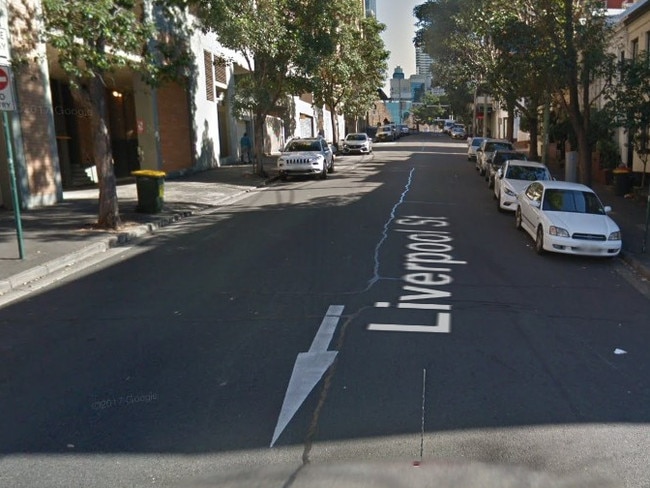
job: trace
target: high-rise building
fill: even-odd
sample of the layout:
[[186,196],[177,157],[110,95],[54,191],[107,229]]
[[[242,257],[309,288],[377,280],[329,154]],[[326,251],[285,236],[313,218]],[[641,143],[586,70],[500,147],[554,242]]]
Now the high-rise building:
[[365,0],[365,12],[366,16],[371,16],[376,17],[377,8],[376,7],[376,0]]
[[430,75],[431,73],[432,58],[425,52],[421,46],[415,46],[416,74],[421,75]]

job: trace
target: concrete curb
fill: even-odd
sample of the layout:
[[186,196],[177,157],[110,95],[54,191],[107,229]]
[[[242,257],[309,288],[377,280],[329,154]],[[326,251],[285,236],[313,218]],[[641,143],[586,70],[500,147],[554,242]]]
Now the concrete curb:
[[629,253],[622,250],[618,256],[631,268],[638,274],[646,280],[650,281],[650,271],[644,263],[637,259]]

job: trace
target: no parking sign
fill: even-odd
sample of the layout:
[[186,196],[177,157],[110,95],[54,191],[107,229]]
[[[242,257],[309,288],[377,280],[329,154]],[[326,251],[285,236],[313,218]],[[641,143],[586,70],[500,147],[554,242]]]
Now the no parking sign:
[[13,94],[12,77],[11,67],[7,66],[0,66],[0,111],[14,111],[15,107]]

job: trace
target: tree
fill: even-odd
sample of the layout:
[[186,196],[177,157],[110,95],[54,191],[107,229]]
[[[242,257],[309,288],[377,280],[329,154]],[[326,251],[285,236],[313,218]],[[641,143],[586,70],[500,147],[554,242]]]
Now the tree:
[[647,165],[650,154],[650,66],[647,61],[650,53],[640,52],[635,59],[627,60],[619,64],[619,81],[604,108],[610,116],[614,120],[630,134],[634,151],[638,154],[643,164],[643,171],[641,187],[645,189],[645,184]]
[[472,93],[472,87],[476,85],[478,63],[475,57],[474,43],[478,41],[475,32],[475,26],[471,26],[459,20],[470,11],[475,11],[478,0],[429,0],[414,8],[414,15],[418,20],[416,24],[417,28],[414,44],[420,47],[433,58],[432,74],[435,84],[444,88],[451,113],[459,114],[465,113],[473,98]]
[[371,108],[376,99],[377,89],[383,82],[387,68],[388,53],[380,36],[385,27],[373,17],[365,17],[359,5],[347,0],[333,0],[327,7],[332,10],[326,16],[332,20],[331,30],[335,46],[334,52],[322,57],[314,73],[310,78],[315,101],[320,104],[327,105],[330,109],[334,143],[339,140],[338,114],[342,110],[357,120]]
[[[91,109],[93,114],[93,153],[99,181],[99,194],[98,227],[116,229],[121,225],[108,123],[108,114],[105,96],[106,76],[117,69],[126,68],[141,73],[149,83],[172,75],[176,67],[189,63],[188,50],[175,44],[178,38],[164,35],[164,43],[157,34],[158,30],[154,23],[153,10],[142,12],[135,0],[42,0],[45,30],[44,39],[56,50],[59,65],[68,75],[78,101]],[[151,7],[169,19],[174,7],[174,1],[155,0]]]
[[[603,0],[460,0],[430,0],[415,10],[420,21],[416,41],[424,43],[428,52],[437,58],[437,64],[446,79],[444,87],[464,84],[487,85],[492,93],[504,102],[509,112],[509,119],[513,119],[512,106],[526,115],[531,127],[531,150],[534,150],[539,107],[548,103],[555,95],[568,115],[578,146],[581,179],[588,185],[591,181],[591,142],[589,138],[590,114],[594,101],[609,90],[614,64],[613,57],[606,52],[611,33]],[[598,79],[605,80],[603,84],[596,86],[593,82]]]
[[413,106],[412,111],[412,116],[418,124],[422,123],[423,124],[432,125],[436,119],[442,119],[448,107],[446,105],[442,105],[440,97],[432,94],[425,94],[422,99],[421,103]]
[[252,113],[255,133],[254,150],[257,174],[264,175],[263,160],[263,143],[262,136],[267,115],[279,113],[289,96],[307,92],[311,87],[310,77],[315,73],[319,62],[336,50],[330,30],[332,22],[325,14],[328,10],[328,0],[316,0],[306,2],[299,0],[245,0],[238,2],[223,0],[193,0],[204,31],[214,33],[223,46],[238,53],[245,59],[249,72],[243,75],[238,75],[236,81],[236,93],[232,103],[235,114]]
[[[535,2],[541,25],[540,34],[551,47],[553,60],[549,68],[556,75],[551,78],[552,86],[568,116],[577,142],[579,177],[584,184],[591,185],[591,168],[592,142],[589,137],[591,113],[594,101],[605,95],[612,86],[610,81],[614,79],[615,62],[614,56],[608,53],[607,48],[611,38],[612,29],[607,20],[604,2],[597,0],[545,0],[541,2]],[[594,85],[594,80],[604,80],[601,86]]]

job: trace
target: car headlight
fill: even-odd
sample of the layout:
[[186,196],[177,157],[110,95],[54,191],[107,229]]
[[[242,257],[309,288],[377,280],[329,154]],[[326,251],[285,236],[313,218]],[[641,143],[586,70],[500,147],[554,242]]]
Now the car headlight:
[[613,232],[609,235],[608,240],[613,241],[618,241],[622,240],[622,236],[620,231],[615,231],[617,232]]
[[570,237],[569,233],[566,229],[559,227],[554,226],[550,226],[549,229],[549,234],[552,235],[562,237]]
[[516,193],[509,188],[505,188],[504,191],[506,194],[512,197],[516,197],[517,196]]

